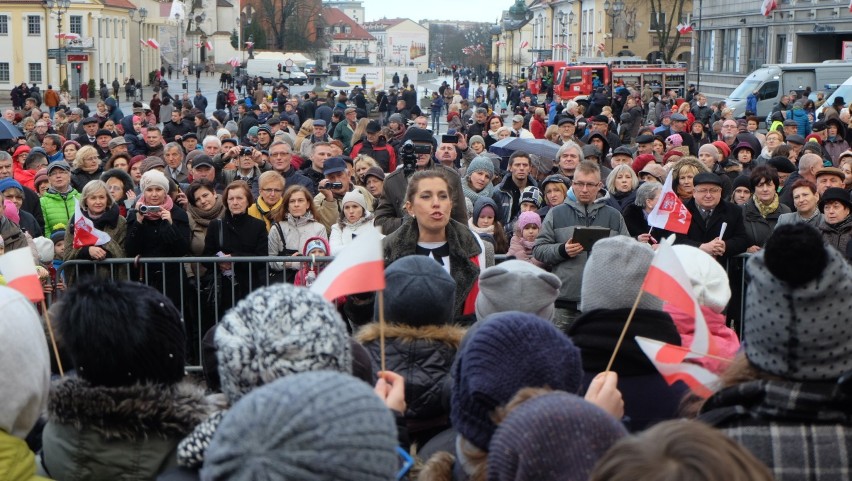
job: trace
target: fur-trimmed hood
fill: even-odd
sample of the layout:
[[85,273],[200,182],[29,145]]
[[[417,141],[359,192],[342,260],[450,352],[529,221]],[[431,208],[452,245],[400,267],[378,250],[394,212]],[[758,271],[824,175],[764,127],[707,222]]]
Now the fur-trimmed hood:
[[[401,324],[388,324],[385,329],[385,338],[394,339],[404,343],[413,343],[417,341],[430,341],[444,344],[457,349],[467,329],[456,325],[434,325],[417,327]],[[362,327],[355,335],[356,341],[363,344],[380,340],[380,323],[374,322]]]
[[179,438],[187,435],[211,413],[202,388],[185,382],[170,386],[149,384],[136,384],[131,386],[115,387],[94,386],[83,380],[66,378],[55,383],[52,387],[48,402],[49,421],[74,427],[79,430],[91,430],[106,440],[141,440],[150,437]]

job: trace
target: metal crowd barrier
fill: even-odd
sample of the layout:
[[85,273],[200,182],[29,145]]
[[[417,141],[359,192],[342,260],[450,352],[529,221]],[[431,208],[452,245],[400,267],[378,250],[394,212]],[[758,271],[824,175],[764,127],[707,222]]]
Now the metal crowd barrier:
[[[270,284],[271,262],[330,262],[334,257],[284,256],[259,256],[255,257],[230,257],[134,258],[108,259],[98,262],[83,260],[66,261],[57,271],[57,278],[73,279],[67,287],[91,274],[97,269],[101,269],[101,276],[107,271],[110,279],[137,281],[156,288],[168,296],[179,310],[184,320],[189,341],[187,361],[187,371],[201,371],[200,361],[204,334],[219,321],[224,313],[244,296],[256,288]],[[728,325],[733,328],[742,340],[746,288],[747,282],[744,267],[749,255],[744,254],[728,260],[726,265],[732,292],[727,314]],[[197,275],[204,267],[209,270],[218,270],[218,263],[229,263],[239,266],[247,264],[247,285],[222,280],[220,276],[212,276],[212,285],[200,282],[201,277]],[[56,292],[47,298],[49,304],[62,298],[63,292]],[[494,261],[498,263],[507,259],[506,255],[496,255]],[[188,272],[196,273],[193,279]]]

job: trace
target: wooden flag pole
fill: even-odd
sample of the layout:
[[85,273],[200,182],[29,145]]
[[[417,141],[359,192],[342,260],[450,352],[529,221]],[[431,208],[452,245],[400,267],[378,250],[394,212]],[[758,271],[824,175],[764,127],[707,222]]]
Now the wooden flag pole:
[[385,341],[385,318],[384,303],[383,290],[378,290],[379,314],[380,340],[380,349],[381,369],[382,373],[386,371]]
[[640,288],[639,292],[633,305],[630,311],[627,319],[619,337],[616,345],[606,368],[605,372],[609,372],[613,364],[617,354],[622,344],[624,338],[634,316],[644,291]]
[[41,301],[41,305],[44,315],[45,321],[47,325],[49,335],[60,375],[64,378],[64,372],[54,334],[49,316],[47,307],[43,298]]

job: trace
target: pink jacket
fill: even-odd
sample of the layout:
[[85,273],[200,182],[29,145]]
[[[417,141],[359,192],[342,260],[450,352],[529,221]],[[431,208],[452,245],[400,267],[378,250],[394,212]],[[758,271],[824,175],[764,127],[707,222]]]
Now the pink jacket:
[[513,256],[518,260],[529,262],[541,268],[545,268],[545,264],[533,258],[532,248],[525,248],[522,241],[522,238],[516,233],[511,239],[509,248],[507,252],[507,256]]
[[[714,352],[717,356],[733,360],[740,346],[740,342],[736,333],[725,325],[725,315],[714,312],[707,307],[701,306],[702,312],[709,328]],[[693,341],[694,333],[694,323],[687,314],[669,304],[665,304],[663,310],[670,314],[681,337],[683,347],[689,347]],[[693,361],[697,364],[717,374],[725,370],[729,364],[725,362],[711,358],[703,358]]]

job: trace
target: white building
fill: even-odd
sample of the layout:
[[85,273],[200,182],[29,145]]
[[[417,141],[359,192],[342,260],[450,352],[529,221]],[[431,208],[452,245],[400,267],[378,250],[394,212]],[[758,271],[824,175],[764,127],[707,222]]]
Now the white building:
[[409,19],[402,18],[390,19],[384,18],[365,24],[366,30],[375,37],[377,46],[376,59],[377,65],[411,66],[424,70],[429,67],[429,29]]

